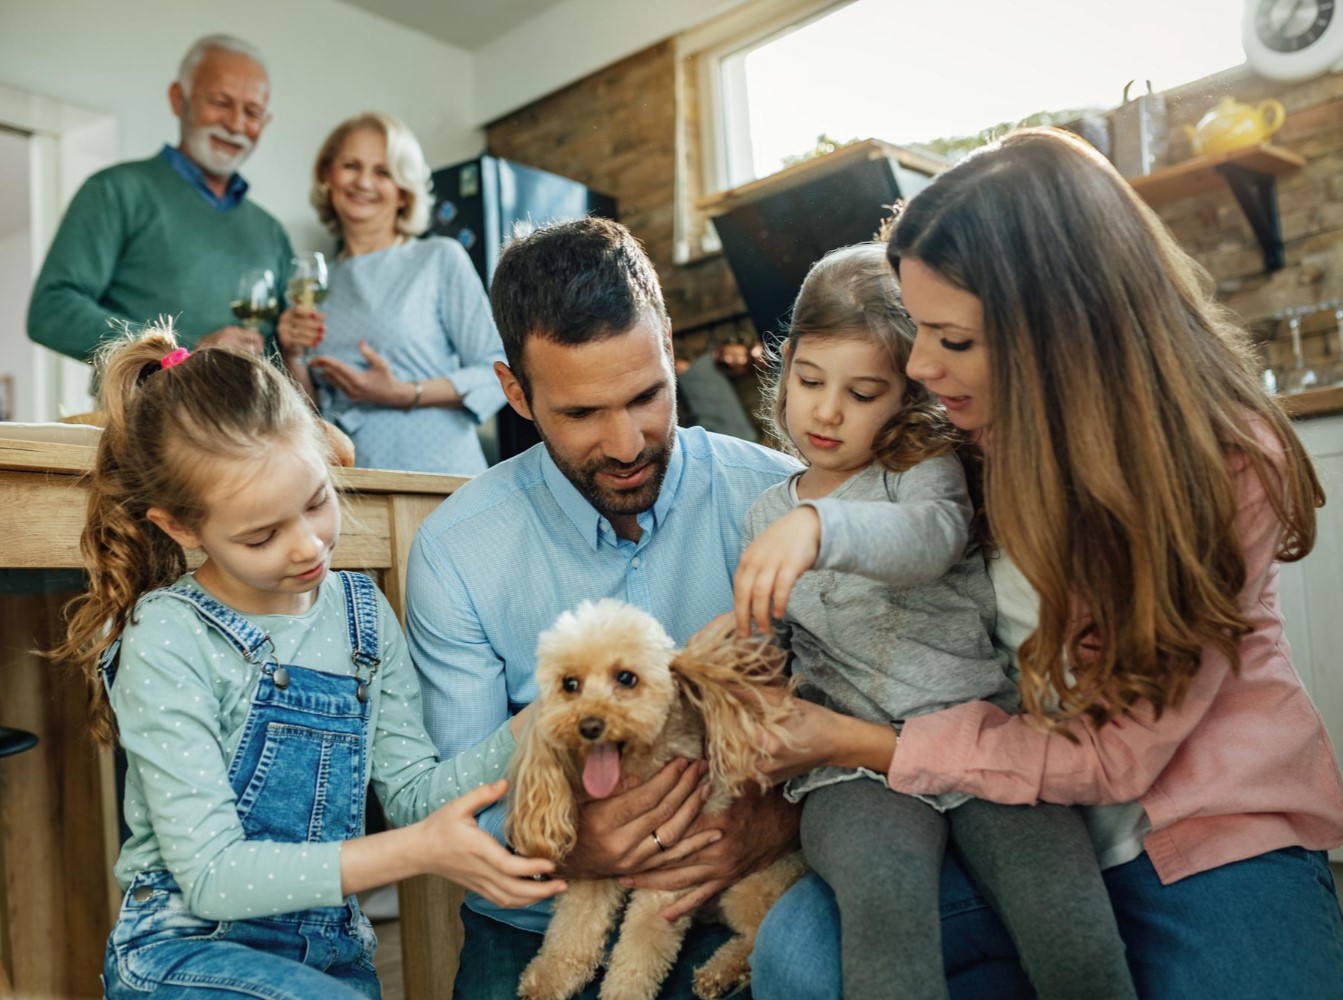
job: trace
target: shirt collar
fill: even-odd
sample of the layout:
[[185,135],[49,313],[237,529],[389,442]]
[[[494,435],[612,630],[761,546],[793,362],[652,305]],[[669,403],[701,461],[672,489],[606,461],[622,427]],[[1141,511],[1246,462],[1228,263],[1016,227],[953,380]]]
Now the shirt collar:
[[189,183],[214,207],[222,211],[232,209],[242,202],[249,188],[248,182],[235,172],[230,175],[223,196],[218,198],[210,187],[205,174],[198,165],[180,150],[165,143],[160,155],[179,175]]
[[[540,463],[543,477],[557,503],[592,550],[596,551],[603,540],[614,545],[618,540],[608,519],[599,513],[575,487],[555,463],[544,443],[540,448]],[[669,513],[679,488],[685,464],[679,429],[673,433],[673,448],[659,494],[652,508],[638,515],[637,522],[643,532],[639,545],[643,545]]]

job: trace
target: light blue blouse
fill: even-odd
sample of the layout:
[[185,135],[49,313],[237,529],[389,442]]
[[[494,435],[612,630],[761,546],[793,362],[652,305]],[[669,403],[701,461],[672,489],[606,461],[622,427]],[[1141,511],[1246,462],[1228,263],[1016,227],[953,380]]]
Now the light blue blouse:
[[475,428],[503,405],[505,399],[491,365],[505,357],[482,284],[465,250],[454,239],[431,237],[333,263],[329,277],[329,292],[322,308],[326,317],[326,336],[319,351],[361,369],[368,367],[358,347],[362,339],[388,360],[396,377],[406,382],[448,376],[465,399],[463,409],[424,407],[407,410],[354,402],[316,377],[321,413],[353,438],[358,467],[473,475],[487,468]]

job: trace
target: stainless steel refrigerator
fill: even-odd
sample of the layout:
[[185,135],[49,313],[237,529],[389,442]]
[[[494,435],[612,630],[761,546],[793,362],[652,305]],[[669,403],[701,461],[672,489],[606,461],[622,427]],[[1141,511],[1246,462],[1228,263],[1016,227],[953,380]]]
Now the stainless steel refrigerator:
[[[466,249],[487,289],[501,251],[519,221],[540,224],[595,215],[616,219],[616,200],[569,178],[486,154],[433,172],[435,203],[431,218],[431,232],[457,239]],[[540,441],[533,425],[505,406],[498,415],[493,442],[488,427],[482,429],[482,442],[491,461],[507,459]]]

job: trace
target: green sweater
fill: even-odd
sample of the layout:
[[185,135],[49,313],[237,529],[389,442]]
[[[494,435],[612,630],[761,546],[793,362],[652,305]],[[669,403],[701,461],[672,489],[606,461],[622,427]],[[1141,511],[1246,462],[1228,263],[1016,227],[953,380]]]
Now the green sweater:
[[161,316],[173,317],[180,341],[190,348],[205,334],[237,322],[229,309],[244,270],[263,267],[274,270],[280,299],[292,252],[290,243],[278,221],[247,199],[225,211],[213,206],[161,156],[112,166],[90,177],[72,200],[42,267],[30,303],[27,323],[30,339],[76,359],[88,361],[101,342],[121,334],[123,320],[136,328]]

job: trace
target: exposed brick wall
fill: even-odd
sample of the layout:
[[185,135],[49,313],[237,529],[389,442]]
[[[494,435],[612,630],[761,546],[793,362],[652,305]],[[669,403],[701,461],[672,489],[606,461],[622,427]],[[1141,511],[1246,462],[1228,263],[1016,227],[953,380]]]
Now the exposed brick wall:
[[[1264,274],[1262,252],[1229,187],[1221,183],[1204,193],[1157,207],[1181,244],[1207,268],[1217,284],[1218,297],[1243,318],[1264,342],[1265,358],[1274,365],[1286,365],[1292,357],[1285,324],[1271,320],[1282,309],[1343,298],[1343,74],[1333,74],[1302,83],[1286,84],[1265,80],[1241,67],[1166,92],[1168,122],[1173,134],[1184,124],[1193,124],[1224,95],[1250,104],[1270,97],[1282,102],[1287,112],[1286,125],[1272,140],[1306,159],[1304,169],[1277,178],[1277,194],[1287,266],[1271,275]],[[1308,358],[1317,359],[1338,350],[1333,313],[1308,316],[1303,324],[1303,346]],[[1184,145],[1175,137],[1172,144],[1177,154]]]
[[[675,329],[699,332],[678,340],[678,352],[691,358],[716,338],[754,336],[725,259],[717,254],[684,266],[672,263],[676,148],[676,71],[674,46],[669,40],[629,57],[488,126],[488,151],[580,180],[619,199],[621,218],[645,244],[661,276]],[[1278,178],[1277,189],[1286,253],[1286,268],[1265,276],[1261,251],[1229,188],[1221,183],[1204,193],[1158,207],[1178,239],[1213,275],[1222,301],[1239,314],[1265,343],[1266,359],[1281,366],[1291,359],[1284,325],[1272,323],[1273,314],[1285,308],[1343,297],[1343,73],[1298,84],[1276,84],[1239,68],[1165,92],[1171,131],[1196,122],[1210,106],[1228,93],[1247,103],[1274,96],[1286,105],[1287,124],[1273,140],[1307,159],[1303,170]],[[1306,353],[1314,359],[1338,350],[1332,314],[1309,317],[1303,326]],[[1183,143],[1173,137],[1172,147],[1178,154]]]

